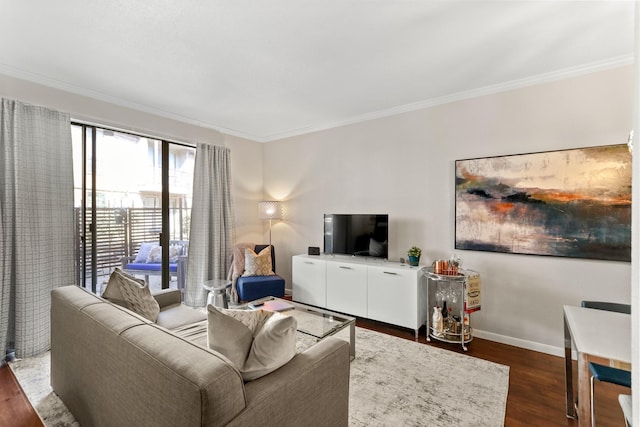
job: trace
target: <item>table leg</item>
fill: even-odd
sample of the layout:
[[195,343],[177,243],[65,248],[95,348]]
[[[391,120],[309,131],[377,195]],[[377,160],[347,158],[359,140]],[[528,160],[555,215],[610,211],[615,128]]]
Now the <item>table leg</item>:
[[591,426],[590,389],[590,371],[588,365],[589,360],[587,355],[583,353],[578,353],[578,415],[579,426],[587,427]]
[[353,320],[350,324],[350,359],[351,361],[355,359],[355,320]]
[[564,317],[564,347],[565,369],[565,380],[566,402],[566,417],[573,419],[575,418],[575,413],[573,385],[572,353],[572,338],[567,324],[566,317]]

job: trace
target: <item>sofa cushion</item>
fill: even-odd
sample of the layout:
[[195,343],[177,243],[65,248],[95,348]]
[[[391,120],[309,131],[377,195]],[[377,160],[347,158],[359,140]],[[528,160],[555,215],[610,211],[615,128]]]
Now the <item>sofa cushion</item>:
[[128,308],[136,313],[153,322],[157,320],[160,310],[159,305],[151,294],[147,283],[141,285],[138,280],[132,280],[121,273],[118,268],[112,275],[116,277],[119,288]]
[[272,268],[271,247],[266,247],[257,254],[252,250],[248,248],[245,248],[245,270],[242,276],[261,276],[274,275]]
[[156,324],[170,330],[173,330],[182,326],[202,321],[207,319],[206,313],[197,309],[192,308],[180,303],[170,305],[161,308],[156,321]]
[[295,356],[295,341],[297,324],[295,318],[278,313],[259,310],[227,310],[208,305],[208,347],[225,355],[239,370],[246,381],[259,378],[277,369],[285,364]]

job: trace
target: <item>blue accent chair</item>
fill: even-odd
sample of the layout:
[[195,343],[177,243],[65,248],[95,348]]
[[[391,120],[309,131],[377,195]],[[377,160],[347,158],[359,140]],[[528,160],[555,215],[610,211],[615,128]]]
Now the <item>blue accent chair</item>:
[[[276,274],[268,276],[242,276],[238,278],[236,283],[239,299],[242,301],[251,301],[269,296],[282,297],[285,295],[285,283],[284,279]],[[272,269],[275,274],[276,271],[275,254],[274,247],[271,246]],[[258,253],[270,245],[255,245],[254,252]]]
[[[631,388],[631,372],[625,370],[590,362],[589,367],[591,375],[590,382],[591,421],[592,426],[595,426],[594,395],[594,387],[595,381],[607,382],[626,387]],[[582,301],[581,307],[631,314],[631,306],[627,304],[595,301]]]

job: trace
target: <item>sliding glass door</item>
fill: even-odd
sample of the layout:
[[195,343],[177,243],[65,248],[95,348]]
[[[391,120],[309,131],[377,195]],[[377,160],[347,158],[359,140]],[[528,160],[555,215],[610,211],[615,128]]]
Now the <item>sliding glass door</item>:
[[152,289],[175,287],[183,288],[186,270],[195,148],[185,145],[83,124],[72,124],[72,131],[74,154],[74,165],[76,220],[76,246],[78,257],[77,283],[100,295],[113,269],[118,268],[147,281]]

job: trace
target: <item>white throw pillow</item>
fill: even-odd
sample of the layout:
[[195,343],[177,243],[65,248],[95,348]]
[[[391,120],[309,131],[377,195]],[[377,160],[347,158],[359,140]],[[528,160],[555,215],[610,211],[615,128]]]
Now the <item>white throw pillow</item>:
[[295,318],[278,313],[261,310],[233,310],[223,309],[208,305],[208,347],[226,356],[240,371],[245,381],[253,380],[272,372],[285,364],[295,356],[295,340],[297,325]]
[[276,274],[272,270],[271,249],[269,245],[257,254],[252,250],[248,248],[245,249],[245,270],[242,276],[261,276],[272,275]]
[[207,344],[209,348],[224,355],[241,371],[250,350],[253,339],[253,334],[250,328],[242,322],[230,316],[225,314],[219,309],[211,305],[207,305],[208,317]]
[[160,246],[153,246],[150,250],[148,256],[146,260],[146,263],[161,263],[162,261],[162,247]]
[[259,378],[273,371],[289,362],[295,355],[296,335],[297,323],[295,318],[274,311],[273,314],[266,322],[254,338],[251,348],[242,372],[243,378],[248,381]]

